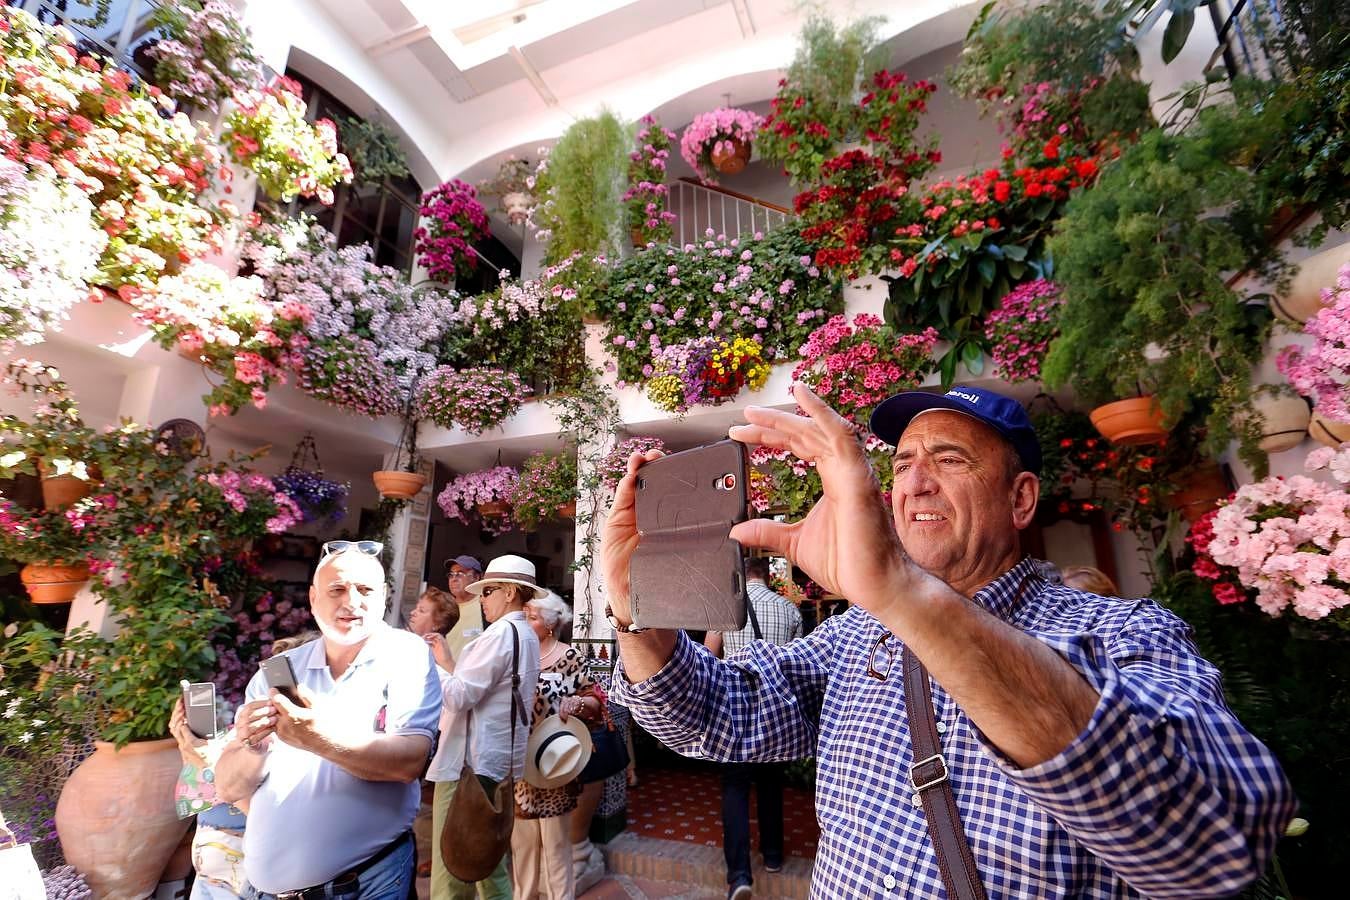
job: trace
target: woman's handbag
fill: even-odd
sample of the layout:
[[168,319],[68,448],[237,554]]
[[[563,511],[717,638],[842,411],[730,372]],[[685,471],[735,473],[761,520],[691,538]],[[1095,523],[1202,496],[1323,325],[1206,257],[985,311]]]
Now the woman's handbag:
[[588,784],[604,780],[626,769],[630,760],[625,740],[621,731],[607,720],[590,731],[593,747],[591,757],[578,777],[581,784]]
[[0,814],[0,900],[45,900],[47,895],[43,880],[29,845],[19,843]]
[[489,795],[468,760],[472,747],[471,710],[466,716],[465,764],[448,808],[440,839],[442,858],[449,873],[462,882],[471,883],[483,880],[491,876],[509,849],[514,821],[514,749],[517,718],[524,724],[524,706],[519,697],[519,637],[514,624],[509,624],[513,640],[511,717],[511,756],[506,775]]

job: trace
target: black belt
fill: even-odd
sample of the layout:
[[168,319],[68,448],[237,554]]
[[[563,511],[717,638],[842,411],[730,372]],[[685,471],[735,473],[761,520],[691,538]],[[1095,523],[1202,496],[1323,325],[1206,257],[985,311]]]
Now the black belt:
[[279,900],[322,900],[359,893],[360,887],[360,875],[385,859],[412,837],[411,831],[405,831],[370,857],[358,865],[340,874],[330,881],[323,884],[292,891],[285,891],[273,895]]

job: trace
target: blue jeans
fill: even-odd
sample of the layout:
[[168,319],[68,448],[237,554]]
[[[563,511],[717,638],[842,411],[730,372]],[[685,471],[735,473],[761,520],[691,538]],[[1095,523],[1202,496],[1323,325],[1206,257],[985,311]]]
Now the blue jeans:
[[[332,882],[322,886],[324,897],[334,900],[407,900],[414,880],[414,842],[410,839],[404,839],[401,845],[378,863],[360,872],[358,891],[343,893],[341,888],[334,894]],[[276,900],[275,895],[265,893],[249,887],[246,891],[245,900]]]
[[781,865],[783,858],[783,794],[784,766],[780,763],[729,763],[722,766],[722,805],[723,839],[728,885],[752,884],[749,817],[750,787],[755,785],[760,836],[760,849],[767,865]]

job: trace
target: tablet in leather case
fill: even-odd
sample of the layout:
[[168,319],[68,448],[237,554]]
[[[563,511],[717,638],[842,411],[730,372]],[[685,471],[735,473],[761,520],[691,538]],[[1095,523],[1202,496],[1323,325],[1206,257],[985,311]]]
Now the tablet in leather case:
[[747,611],[742,547],[727,535],[733,525],[747,518],[747,460],[743,444],[726,440],[710,445],[676,453],[645,464],[638,473],[635,509],[640,541],[630,562],[631,615],[635,626],[645,628],[679,628],[709,631],[735,631],[745,626]]

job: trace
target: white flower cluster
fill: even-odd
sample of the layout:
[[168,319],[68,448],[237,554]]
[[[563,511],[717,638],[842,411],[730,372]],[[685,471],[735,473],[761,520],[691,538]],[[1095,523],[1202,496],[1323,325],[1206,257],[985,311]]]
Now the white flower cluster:
[[42,341],[44,330],[59,328],[59,322],[67,318],[69,308],[86,297],[86,282],[97,275],[97,262],[107,242],[107,235],[93,224],[93,209],[85,194],[68,181],[58,181],[50,170],[38,166],[27,172],[23,165],[0,157],[0,352],[10,353],[14,343],[33,344]]
[[465,328],[478,312],[473,301],[448,290],[415,290],[400,271],[373,263],[371,247],[363,244],[337,248],[334,236],[320,228],[312,228],[304,240],[298,240],[294,226],[264,241],[251,243],[244,250],[258,274],[267,280],[277,302],[304,304],[314,315],[306,329],[309,339],[317,345],[332,344],[354,336],[373,342],[379,362],[393,374],[402,393],[409,390],[418,376],[435,368],[437,347],[448,328]]

